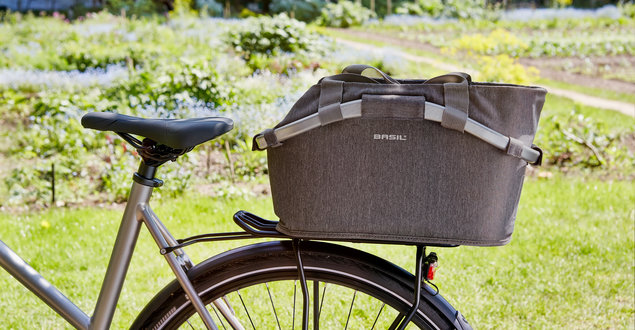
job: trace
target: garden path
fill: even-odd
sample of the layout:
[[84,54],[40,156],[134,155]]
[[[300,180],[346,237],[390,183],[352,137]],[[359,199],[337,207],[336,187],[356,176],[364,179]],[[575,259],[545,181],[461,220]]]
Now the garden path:
[[[619,101],[610,100],[589,95],[573,91],[558,88],[541,86],[547,89],[551,94],[571,99],[582,104],[599,108],[617,111],[627,115],[635,117],[635,104]],[[432,58],[411,54],[403,51],[395,50],[392,53],[410,61],[429,64],[439,69],[447,71],[457,71],[471,73],[475,73],[473,69],[469,69],[454,65],[442,62]],[[377,46],[338,38],[335,38],[337,42],[344,46],[362,50],[372,50],[377,48]]]

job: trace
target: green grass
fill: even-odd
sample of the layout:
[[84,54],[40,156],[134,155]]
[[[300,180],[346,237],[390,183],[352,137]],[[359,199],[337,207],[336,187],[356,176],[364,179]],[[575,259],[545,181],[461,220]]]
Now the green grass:
[[574,111],[591,118],[596,122],[601,124],[615,132],[621,131],[632,132],[635,125],[635,118],[615,111],[605,110],[581,104],[568,98],[547,94],[541,116],[541,120],[548,120],[548,117],[552,115],[560,115],[564,116],[570,114]]
[[[445,298],[466,316],[475,328],[633,328],[634,304],[633,296],[634,218],[635,193],[630,182],[607,182],[556,175],[553,179],[528,179],[525,185],[512,242],[506,247],[485,248],[479,247],[434,248],[439,253],[441,266],[436,282]],[[0,214],[0,237],[85,311],[92,311],[114,239],[121,211],[117,209],[86,208],[75,210],[63,209],[16,215]],[[164,200],[155,210],[177,237],[222,230],[234,230],[230,215],[238,209],[246,209],[266,217],[273,217],[270,198],[233,199],[225,201],[198,195],[189,195],[172,201]],[[153,294],[171,280],[170,272],[145,229],[141,232],[139,249],[135,252],[112,328],[126,328]],[[3,328],[65,328],[64,322],[4,272],[0,272],[0,307],[3,311]],[[413,269],[414,248],[397,246],[348,244],[382,256],[408,269]],[[196,262],[236,246],[239,242],[204,244],[186,249]],[[51,227],[41,225],[46,220]]]

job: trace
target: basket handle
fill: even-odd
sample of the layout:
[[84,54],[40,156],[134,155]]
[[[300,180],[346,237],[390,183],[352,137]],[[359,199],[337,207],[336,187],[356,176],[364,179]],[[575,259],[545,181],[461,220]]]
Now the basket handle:
[[361,64],[355,64],[345,67],[342,71],[342,73],[348,73],[360,75],[364,76],[362,73],[369,69],[374,71],[380,75],[387,82],[391,84],[400,84],[398,81],[377,68],[369,65]]
[[[342,120],[363,117],[380,117],[384,116],[405,118],[422,119],[435,122],[441,122],[446,109],[443,105],[428,102],[421,96],[370,95],[365,93],[361,99],[332,105],[338,107],[341,113]],[[499,133],[476,121],[468,119],[465,132],[488,143],[512,156],[522,159],[533,165],[541,165],[542,152],[539,147],[526,145],[518,139]],[[253,150],[263,150],[281,145],[281,142],[311,130],[326,125],[318,112],[273,130],[269,130],[254,136]],[[395,102],[404,108],[397,112],[385,110],[395,108]],[[380,111],[373,111],[370,107],[374,107]]]
[[343,69],[342,73],[338,75],[323,78],[320,82],[321,87],[318,105],[318,115],[321,125],[326,125],[344,119],[340,106],[342,102],[343,86],[345,82],[359,82],[380,84],[381,82],[372,78],[363,75],[363,72],[369,69],[373,70],[383,77],[385,81],[391,84],[399,84],[397,81],[380,70],[370,65],[358,64],[350,65]]

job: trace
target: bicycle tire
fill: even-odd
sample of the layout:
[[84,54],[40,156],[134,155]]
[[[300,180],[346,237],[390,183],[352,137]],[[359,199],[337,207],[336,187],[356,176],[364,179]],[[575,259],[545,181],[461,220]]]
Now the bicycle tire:
[[[414,276],[401,268],[383,259],[361,251],[338,245],[320,242],[303,241],[300,248],[306,276],[308,282],[318,281],[330,285],[337,285],[336,290],[355,290],[348,315],[350,319],[357,291],[391,307],[398,313],[407,314],[411,308],[413,298]],[[190,270],[188,276],[206,305],[217,299],[233,293],[238,294],[249,319],[243,321],[247,328],[272,328],[276,325],[255,326],[239,290],[248,290],[253,286],[280,281],[293,281],[295,290],[295,284],[298,278],[295,253],[290,241],[277,241],[255,244],[239,248],[208,259]],[[178,282],[174,281],[157,294],[140,314],[131,329],[175,329],[184,324],[189,323],[188,319],[199,319],[192,306],[187,299]],[[464,318],[442,297],[426,285],[422,290],[422,297],[419,309],[410,322],[423,329],[471,329]],[[277,325],[281,327],[270,291],[269,293]],[[302,311],[302,294],[298,293],[299,310]],[[300,317],[299,322],[292,322],[297,326],[302,323]],[[294,319],[296,304],[294,295]],[[380,309],[376,322],[382,312]],[[269,285],[265,284],[268,292]]]

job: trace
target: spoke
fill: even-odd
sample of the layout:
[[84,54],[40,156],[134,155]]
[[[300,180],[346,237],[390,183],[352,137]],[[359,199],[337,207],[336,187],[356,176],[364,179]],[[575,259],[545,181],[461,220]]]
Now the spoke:
[[383,310],[385,306],[385,303],[383,303],[375,320],[371,328],[371,330],[373,330]]
[[357,291],[355,291],[353,296],[349,310],[348,316],[346,321],[345,330],[346,330],[349,323],[350,317],[351,316],[354,303],[356,296]]
[[211,309],[214,311],[214,312],[216,316],[219,320],[223,328],[224,329],[226,330],[226,328],[223,321],[222,320],[216,309],[216,307],[215,309],[213,305]]
[[291,329],[294,330],[295,314],[296,298],[297,286],[296,287],[297,281],[294,281],[294,287],[293,302],[293,306],[292,321],[292,325]]
[[265,285],[267,289],[272,307],[276,320],[278,327],[279,330],[281,330],[281,328],[277,314],[273,299],[267,282],[265,282]]
[[239,290],[236,291],[238,295],[246,313],[251,324],[253,329],[256,330],[256,328],[250,315],[245,304],[241,294]]
[[189,320],[186,320],[186,321],[192,330],[195,330],[193,326],[192,325]]
[[393,330],[397,328],[397,327],[401,321],[403,319],[404,315],[403,313],[399,313],[398,315],[393,322],[389,328],[389,330]]
[[313,300],[314,300],[313,304],[314,316],[314,325],[313,329],[315,330],[319,330],[319,323],[320,313],[319,308],[320,310],[319,301],[319,281],[313,281],[313,288],[314,294]]
[[319,313],[321,314],[321,311],[322,309],[325,296],[326,289],[328,285],[327,281],[326,283],[325,281],[323,289],[322,294],[320,305]]

